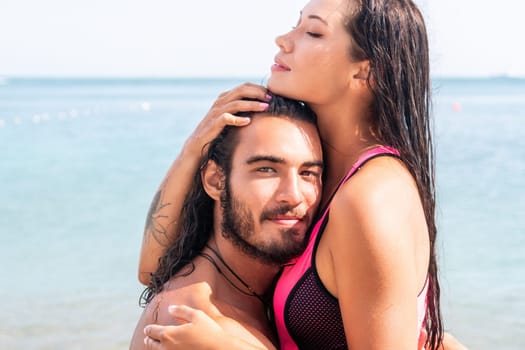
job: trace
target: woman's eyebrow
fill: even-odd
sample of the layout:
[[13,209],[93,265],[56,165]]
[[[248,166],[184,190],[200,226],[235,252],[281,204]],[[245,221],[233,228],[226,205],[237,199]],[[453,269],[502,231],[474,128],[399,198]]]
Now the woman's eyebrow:
[[322,22],[327,25],[328,25],[328,22],[326,20],[321,17],[317,15],[309,15],[308,18],[311,19],[316,19]]
[[[316,19],[322,22],[327,25],[328,25],[328,23],[325,19],[318,15],[312,14],[311,14],[306,17],[309,19]],[[303,13],[302,10],[300,13],[300,14],[302,18]]]

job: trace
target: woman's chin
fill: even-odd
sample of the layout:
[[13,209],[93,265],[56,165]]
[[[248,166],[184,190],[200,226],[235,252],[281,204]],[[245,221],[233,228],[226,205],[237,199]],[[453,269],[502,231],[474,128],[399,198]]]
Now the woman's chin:
[[298,99],[297,98],[294,94],[294,93],[293,89],[286,88],[286,84],[283,84],[283,82],[271,75],[267,82],[267,87],[272,93],[286,97],[294,99]]
[[268,79],[267,82],[267,86],[269,90],[275,93],[277,93],[276,89],[277,90],[279,90],[279,84],[277,84],[276,80],[272,74]]

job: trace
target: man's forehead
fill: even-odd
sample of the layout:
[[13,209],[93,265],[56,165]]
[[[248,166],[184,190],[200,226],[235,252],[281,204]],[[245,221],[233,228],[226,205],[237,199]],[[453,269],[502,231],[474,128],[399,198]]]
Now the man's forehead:
[[239,138],[237,146],[238,153],[242,153],[246,157],[257,153],[279,157],[307,157],[312,159],[321,157],[320,152],[320,143],[315,126],[310,123],[296,119],[283,116],[256,116],[247,127],[242,127],[239,131]]
[[287,142],[288,138],[283,137],[282,136],[292,133],[311,134],[311,130],[313,129],[313,125],[308,123],[308,122],[282,115],[277,116],[271,115],[258,115],[252,118],[251,123],[246,126],[240,128],[240,136],[239,144],[249,144],[266,143],[277,137],[281,137],[281,142]]
[[255,129],[264,128],[270,126],[277,127],[278,125],[282,126],[286,126],[290,128],[294,128],[301,129],[313,127],[313,123],[309,122],[298,117],[293,117],[288,115],[282,114],[277,115],[262,113],[258,113],[251,117],[251,122],[246,127],[242,127],[241,130],[246,129]]

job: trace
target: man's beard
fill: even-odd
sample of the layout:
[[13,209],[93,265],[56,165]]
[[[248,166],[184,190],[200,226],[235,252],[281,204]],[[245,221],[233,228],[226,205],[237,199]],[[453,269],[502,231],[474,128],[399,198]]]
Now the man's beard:
[[[222,225],[222,235],[236,246],[243,253],[267,264],[278,265],[282,265],[288,262],[293,258],[299,256],[304,250],[306,246],[306,231],[303,235],[302,239],[296,239],[298,230],[294,228],[279,230],[281,235],[282,241],[277,242],[259,243],[252,244],[248,241],[254,234],[254,220],[253,216],[242,202],[238,201],[232,196],[228,180],[226,180],[224,189],[221,194],[220,201],[223,210]],[[271,210],[265,210],[259,219],[260,223],[272,217],[295,211],[293,207],[287,206],[282,206]],[[264,231],[259,233],[264,236]]]

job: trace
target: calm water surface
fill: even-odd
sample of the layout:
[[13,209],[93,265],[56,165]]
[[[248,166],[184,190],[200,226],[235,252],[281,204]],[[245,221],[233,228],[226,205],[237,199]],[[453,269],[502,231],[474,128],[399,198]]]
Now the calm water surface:
[[[219,93],[242,81],[233,79],[214,80],[80,79],[59,80],[39,79],[10,79],[1,81],[0,90],[0,263],[3,272],[0,281],[0,297],[4,302],[0,325],[0,349],[126,349],[140,312],[138,298],[142,289],[136,278],[138,255],[145,216],[152,196],[183,142]],[[442,79],[434,81],[434,111],[436,124],[439,244],[445,326],[472,349],[525,349],[525,218],[525,81],[505,79],[469,80]]]

